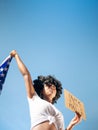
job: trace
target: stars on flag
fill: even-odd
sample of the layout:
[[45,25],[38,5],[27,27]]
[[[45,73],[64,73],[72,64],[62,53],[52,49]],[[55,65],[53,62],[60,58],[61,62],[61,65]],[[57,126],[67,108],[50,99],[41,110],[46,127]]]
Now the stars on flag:
[[10,55],[1,63],[0,68],[0,94],[1,92],[3,87],[4,81],[5,83],[6,76],[8,72],[9,68],[12,58]]

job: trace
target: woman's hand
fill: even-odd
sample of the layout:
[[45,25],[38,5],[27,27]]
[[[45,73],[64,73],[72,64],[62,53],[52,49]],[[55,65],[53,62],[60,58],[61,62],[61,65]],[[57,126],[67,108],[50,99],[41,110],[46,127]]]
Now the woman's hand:
[[16,53],[17,54],[16,50],[14,50],[10,52],[11,57],[15,57]]
[[67,130],[72,130],[72,128],[76,125],[81,122],[82,118],[80,114],[76,112],[74,117],[70,122],[70,123],[67,128]]
[[79,123],[80,123],[81,119],[81,115],[80,114],[76,112],[75,116],[74,117],[71,121],[70,123],[74,126],[75,125]]

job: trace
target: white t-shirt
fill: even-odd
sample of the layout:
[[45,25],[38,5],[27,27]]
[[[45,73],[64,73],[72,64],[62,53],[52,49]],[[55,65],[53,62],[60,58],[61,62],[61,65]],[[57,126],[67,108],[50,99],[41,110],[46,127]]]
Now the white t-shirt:
[[57,130],[60,130],[58,129],[62,128],[62,130],[64,130],[64,121],[62,113],[55,108],[55,106],[48,102],[42,99],[35,93],[35,95],[31,98],[28,97],[28,101],[30,110],[31,124],[31,128],[32,128],[40,123],[44,122],[45,121],[49,121],[49,124],[54,123],[55,126]]

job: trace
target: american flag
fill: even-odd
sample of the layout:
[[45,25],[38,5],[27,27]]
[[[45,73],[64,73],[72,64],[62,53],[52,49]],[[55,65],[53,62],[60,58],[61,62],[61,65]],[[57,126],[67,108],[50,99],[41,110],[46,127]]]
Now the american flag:
[[5,58],[5,60],[1,63],[0,68],[0,95],[3,87],[3,83],[4,84],[7,73],[9,69],[10,63],[12,59],[12,58],[9,54],[9,56]]

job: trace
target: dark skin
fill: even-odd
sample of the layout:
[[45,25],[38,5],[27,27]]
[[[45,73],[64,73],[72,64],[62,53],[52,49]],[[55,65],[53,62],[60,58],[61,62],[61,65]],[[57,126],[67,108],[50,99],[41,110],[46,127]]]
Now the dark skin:
[[[32,98],[35,92],[35,91],[34,87],[32,83],[32,79],[30,73],[25,65],[18,54],[14,49],[13,51],[11,51],[10,55],[15,58],[19,69],[24,79],[25,84],[26,88],[27,96],[30,98]],[[52,101],[56,94],[56,91],[55,86],[47,87],[49,86],[45,85],[43,90],[42,93],[44,97],[44,101],[45,100],[51,103],[52,103]],[[32,130],[43,130],[41,129],[48,130],[56,130],[55,126],[53,125],[55,124],[50,124],[48,123],[50,122],[47,121],[43,122],[34,127]],[[79,115],[76,111],[74,118],[72,119],[67,127],[67,130],[72,130],[73,127],[81,121],[81,118],[80,113]],[[62,130],[61,128],[60,130]]]

